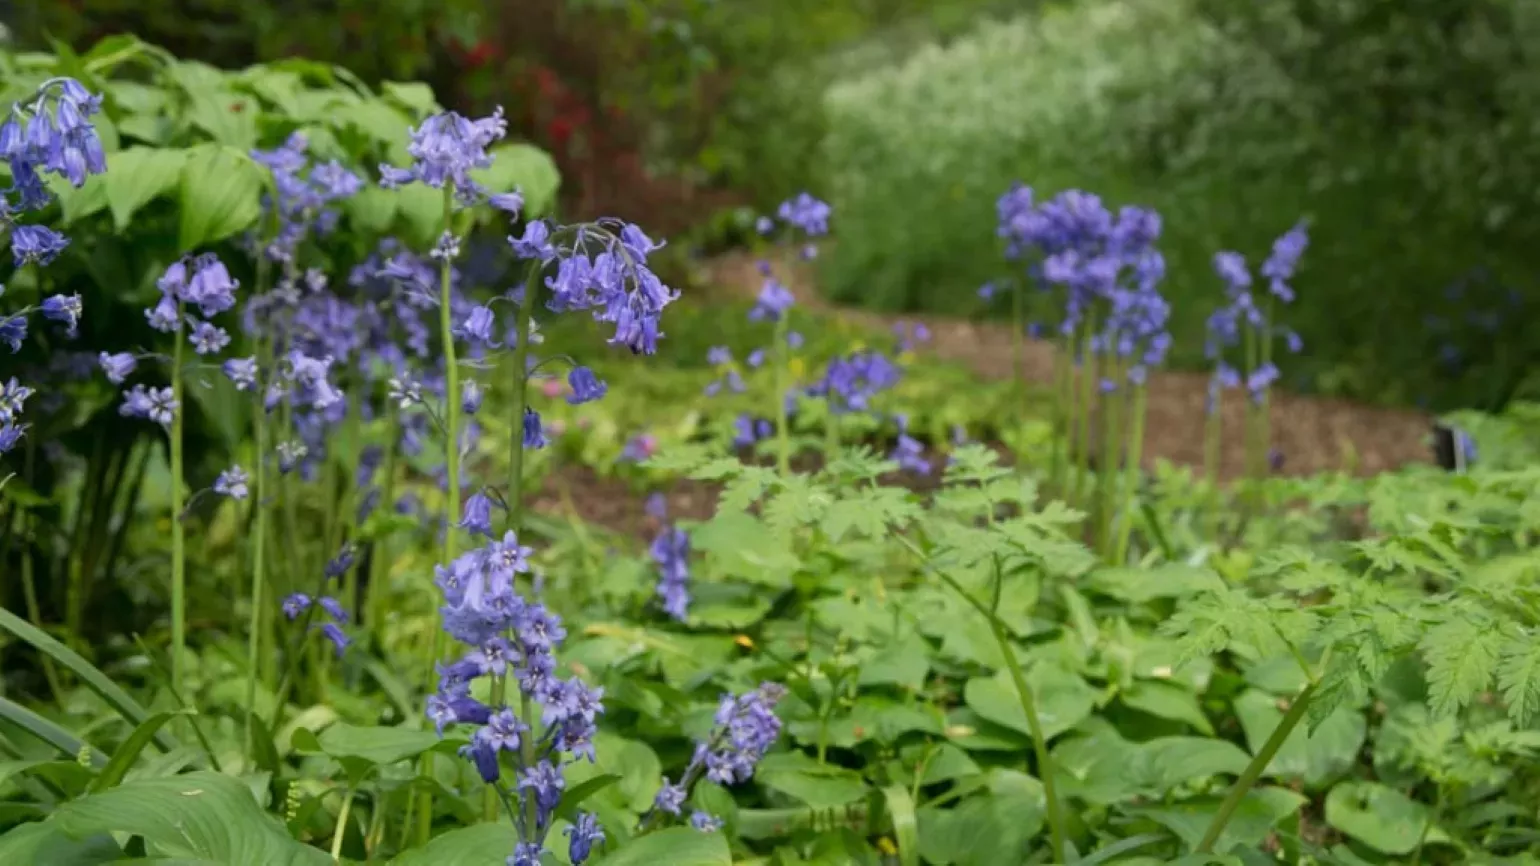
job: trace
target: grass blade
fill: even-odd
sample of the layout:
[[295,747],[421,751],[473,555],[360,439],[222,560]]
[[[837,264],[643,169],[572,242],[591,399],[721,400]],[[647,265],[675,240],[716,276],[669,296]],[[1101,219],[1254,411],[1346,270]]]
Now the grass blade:
[[[41,630],[7,610],[0,608],[0,627],[10,632],[66,668],[134,726],[143,725],[152,715],[125,691],[110,680],[105,674],[81,656]],[[152,739],[161,751],[168,752],[178,747],[179,742],[167,732],[159,730]]]
[[71,758],[77,757],[85,748],[93,766],[99,767],[107,763],[107,757],[98,750],[84,743],[74,735],[59,725],[5,698],[0,696],[0,720],[8,721],[42,742],[53,746]]
[[118,748],[90,786],[91,793],[97,793],[109,790],[120,783],[138,759],[153,737],[165,723],[176,716],[186,714],[183,710],[158,713],[141,723]]

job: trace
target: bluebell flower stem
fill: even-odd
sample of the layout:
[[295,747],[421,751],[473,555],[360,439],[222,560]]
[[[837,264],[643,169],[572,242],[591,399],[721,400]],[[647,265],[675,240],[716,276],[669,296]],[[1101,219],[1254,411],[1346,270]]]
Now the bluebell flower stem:
[[1111,549],[1110,529],[1114,504],[1115,483],[1119,475],[1118,459],[1123,421],[1124,385],[1122,378],[1122,364],[1115,358],[1108,361],[1108,376],[1116,385],[1118,389],[1101,395],[1101,455],[1096,476],[1096,502],[1097,526],[1095,542],[1096,550],[1106,559]]
[[250,618],[248,630],[248,678],[245,709],[247,713],[243,739],[248,769],[255,767],[251,720],[255,713],[257,679],[260,675],[263,623],[265,619],[265,554],[268,514],[265,490],[267,437],[266,432],[266,415],[263,405],[263,390],[259,382],[253,389],[253,429],[255,442],[254,465],[252,474],[255,523],[252,544],[253,556],[250,598]]
[[344,789],[343,800],[334,830],[330,851],[333,861],[339,863],[341,862],[341,848],[345,836],[354,796],[353,786],[350,784]]
[[775,394],[777,417],[777,468],[784,477],[790,475],[790,446],[791,436],[786,401],[789,388],[789,355],[787,342],[788,316],[783,312],[776,321],[774,333],[775,369]]
[[[1258,415],[1259,434],[1258,455],[1258,472],[1260,477],[1270,474],[1270,458],[1272,435],[1270,413],[1270,388],[1263,390],[1259,396]],[[1274,336],[1272,331],[1275,297],[1270,291],[1265,306],[1262,340],[1260,350],[1262,368],[1270,368],[1272,363]]]
[[1135,503],[1139,496],[1139,487],[1142,475],[1141,468],[1148,394],[1146,385],[1133,385],[1134,391],[1127,464],[1124,475],[1124,486],[1119,514],[1121,522],[1118,526],[1117,541],[1112,560],[1113,565],[1126,565],[1134,517]]
[[[489,822],[496,820],[498,808],[500,791],[496,783],[491,783],[484,789],[482,821]],[[506,697],[506,674],[499,674],[492,678],[489,707],[499,708],[504,705]],[[521,738],[521,746],[524,739],[528,736]]]
[[177,310],[178,327],[173,333],[174,344],[171,377],[171,386],[175,403],[169,435],[171,486],[172,575],[171,580],[171,685],[174,690],[184,695],[186,634],[185,539],[182,516],[184,511],[183,444],[183,421],[186,410],[182,371],[185,341],[181,324],[184,319],[184,305],[179,302]]
[[[455,349],[453,329],[451,282],[452,261],[445,257],[440,266],[439,308],[442,351],[445,364],[445,408],[447,488],[446,519],[441,560],[446,566],[456,558],[456,524],[460,517],[461,482],[459,468],[460,432],[460,396],[458,364]],[[433,813],[433,798],[431,793],[424,791],[418,803],[417,824],[417,841],[419,845],[426,844],[430,836]],[[429,693],[433,692],[435,664],[443,653],[443,631],[440,627],[433,630],[426,688]],[[442,230],[447,233],[452,227],[454,197],[454,184],[445,182],[443,192]],[[430,751],[422,756],[422,773],[430,778],[434,776],[435,754]],[[518,430],[511,434],[517,439]]]
[[[520,766],[527,770],[535,766],[534,744],[536,725],[536,720],[531,696],[521,690],[520,717],[527,729],[520,738],[519,753]],[[538,837],[538,806],[533,791],[521,796],[525,832],[531,837]],[[523,841],[536,841],[527,838]]]
[[1081,396],[1078,423],[1079,444],[1076,462],[1076,477],[1073,500],[1080,504],[1084,497],[1090,493],[1087,489],[1092,433],[1092,408],[1095,404],[1097,382],[1095,357],[1092,351],[1092,341],[1095,329],[1095,313],[1092,309],[1088,314],[1081,337],[1081,346],[1079,371]]
[[1257,426],[1256,401],[1252,396],[1250,386],[1253,375],[1258,368],[1256,327],[1246,327],[1244,334],[1244,350],[1245,360],[1244,381],[1247,392],[1243,428],[1243,477],[1249,482],[1257,477],[1256,469],[1256,430]]
[[1069,447],[1069,426],[1074,415],[1072,366],[1073,362],[1073,336],[1055,340],[1055,382],[1050,472],[1050,488],[1055,496],[1063,496],[1066,477],[1065,471]]
[[534,305],[537,297],[543,268],[539,260],[530,263],[522,301],[518,306],[516,322],[517,343],[514,348],[512,361],[514,386],[509,415],[509,452],[507,490],[507,528],[517,533],[522,527],[524,470],[524,418],[528,405],[528,368]]
[[[387,535],[374,539],[372,550],[364,610],[369,629],[379,629],[385,620],[383,606],[388,594],[390,540]],[[396,468],[399,436],[399,426],[395,415],[391,412],[389,419],[381,484],[382,493],[379,507],[388,513],[394,509]]]

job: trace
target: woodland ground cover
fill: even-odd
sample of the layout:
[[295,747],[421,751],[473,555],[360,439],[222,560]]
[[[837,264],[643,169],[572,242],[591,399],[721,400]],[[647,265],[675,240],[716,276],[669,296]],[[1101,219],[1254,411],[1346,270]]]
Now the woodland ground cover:
[[[1053,313],[1043,333],[1064,359],[1057,382],[984,384],[923,359],[924,332],[859,334],[801,310],[771,268],[753,305],[693,308],[647,267],[660,242],[628,222],[564,223],[549,210],[558,178],[541,152],[505,142],[496,112],[474,120],[443,111],[420,85],[365,86],[343,70],[295,60],[224,73],[118,37],[86,54],[5,56],[7,223],[15,268],[5,281],[0,552],[4,673],[0,695],[0,862],[838,864],[1531,862],[1537,837],[1536,466],[1532,405],[1458,419],[1456,473],[1424,465],[1372,477],[1277,475],[1265,410],[1299,342],[1285,325],[1310,233],[1284,224],[1271,248],[1215,252],[1202,354],[1213,370],[1213,401],[1246,405],[1240,430],[1208,425],[1209,443],[1242,438],[1246,471],[1223,484],[1214,465],[1144,469],[1145,382],[1171,349],[1159,214],[1076,191],[1045,197],[1024,186],[992,191],[1005,274],[987,294],[1025,332],[1029,302]],[[649,524],[630,536],[531,505],[536,488],[570,465],[619,479],[648,504]],[[802,193],[761,219],[762,242],[816,256],[842,215]],[[717,500],[688,515],[668,506],[687,484]]]

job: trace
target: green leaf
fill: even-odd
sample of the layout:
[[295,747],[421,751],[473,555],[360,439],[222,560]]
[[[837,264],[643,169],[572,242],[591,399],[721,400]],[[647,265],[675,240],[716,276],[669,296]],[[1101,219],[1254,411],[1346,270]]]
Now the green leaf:
[[[585,765],[585,770],[592,770],[596,776],[615,775],[620,777],[615,786],[616,802],[624,804],[636,813],[644,812],[650,806],[659,786],[662,773],[662,765],[655,752],[644,742],[625,738],[606,731],[595,737],[596,764]],[[569,766],[569,784],[586,784],[586,779],[581,782],[571,773],[578,768]]]
[[385,81],[380,84],[382,95],[387,99],[413,112],[419,119],[437,112],[441,109],[430,86],[419,82],[405,82]]
[[258,143],[257,123],[261,110],[260,103],[251,97],[222,86],[211,87],[198,86],[188,90],[190,105],[187,114],[193,125],[207,132],[215,144],[247,151]]
[[261,215],[260,199],[265,185],[262,170],[244,154],[214,145],[201,145],[191,151],[181,174],[179,244],[181,250],[188,252],[231,236],[252,226]]
[[1148,762],[1148,782],[1162,792],[1170,791],[1189,781],[1219,774],[1240,776],[1249,762],[1249,756],[1237,746],[1226,740],[1191,737],[1163,737],[1146,742],[1139,747]]
[[1429,819],[1429,807],[1410,799],[1397,790],[1374,782],[1353,781],[1337,785],[1327,795],[1324,808],[1326,822],[1334,828],[1377,851],[1389,855],[1406,855],[1415,848]]
[[[85,744],[61,726],[6,698],[0,696],[0,721],[9,722],[45,744],[51,745],[66,755],[72,757],[78,755]],[[95,765],[105,764],[107,759],[101,752],[93,747],[88,747],[91,762]]]
[[490,167],[473,171],[471,176],[493,193],[520,191],[524,201],[524,214],[529,217],[544,216],[553,205],[560,185],[560,173],[552,157],[541,149],[527,144],[515,143],[496,146],[487,151],[494,161]]
[[[114,710],[131,724],[140,725],[151,717],[148,711],[102,672],[68,647],[4,608],[0,608],[0,628],[11,633],[62,665]],[[167,753],[180,745],[175,738],[163,731],[158,731],[153,739],[159,748]]]
[[1187,689],[1169,682],[1141,680],[1119,693],[1119,699],[1129,707],[1158,717],[1186,723],[1201,732],[1210,736],[1214,734],[1213,727],[1203,712],[1196,695]]
[[342,206],[354,228],[366,234],[377,235],[384,234],[394,222],[397,214],[397,198],[396,193],[371,184],[363,187],[359,192],[343,201]]
[[558,818],[569,820],[573,819],[585,800],[622,780],[622,775],[610,773],[590,778],[567,789],[563,794],[553,814]]
[[417,758],[425,752],[446,747],[446,742],[433,731],[415,730],[402,727],[362,727],[339,722],[327,726],[317,738],[304,728],[297,729],[290,740],[296,751],[326,754],[341,764],[355,784],[375,768]]
[[294,840],[276,820],[262,811],[245,782],[213,772],[201,771],[180,776],[132,781],[104,793],[94,794],[59,806],[45,822],[76,839],[100,833],[123,833],[141,836],[152,853],[179,858],[192,858],[236,866],[324,866],[333,862],[326,853]]
[[46,864],[50,866],[96,866],[102,864],[122,862],[123,852],[110,836],[99,832],[76,840],[60,832],[52,823],[45,821],[22,824],[0,836],[0,863],[13,864]]
[[1044,809],[1041,794],[1024,791],[991,791],[985,794],[968,797],[954,808],[947,809],[925,806],[918,811],[918,829],[922,856],[931,863],[950,863],[959,866],[997,866],[1008,863],[1024,863],[1029,843],[1043,831]]
[[[1231,817],[1214,848],[1216,853],[1224,854],[1239,846],[1254,846],[1262,842],[1278,823],[1296,812],[1308,799],[1284,788],[1268,787],[1254,789],[1247,794]],[[1202,839],[1219,807],[1218,800],[1209,799],[1170,806],[1128,808],[1130,813],[1153,821],[1169,829],[1182,840],[1189,849],[1195,847]]]
[[914,802],[908,790],[900,785],[890,785],[882,789],[886,808],[892,824],[894,838],[899,854],[900,866],[920,866],[920,845],[918,823]]
[[727,841],[720,833],[703,833],[687,827],[674,827],[641,836],[613,853],[592,862],[593,866],[658,866],[663,863],[672,866],[732,866],[732,859]]
[[814,808],[827,808],[844,805],[865,798],[868,787],[857,773],[841,767],[819,764],[801,752],[792,752],[767,756],[761,762],[756,772],[756,779],[765,786],[794,798]]
[[1521,727],[1527,726],[1531,720],[1540,715],[1540,642],[1528,634],[1508,640],[1504,645],[1497,672],[1499,686],[1511,717]]
[[424,247],[429,246],[444,229],[444,197],[442,191],[420,184],[414,183],[389,192],[394,201],[394,210],[406,239],[411,244]]
[[45,184],[58,201],[61,209],[62,222],[67,225],[106,209],[108,203],[106,191],[105,175],[89,175],[81,187],[75,187],[65,179],[54,175],[48,175],[45,179]]
[[[1050,739],[1072,728],[1091,715],[1097,693],[1080,677],[1055,664],[1037,664],[1028,669],[1024,677],[1032,692],[1036,710],[1045,737]],[[1025,734],[1030,734],[1030,728],[1013,682],[1006,671],[1002,670],[993,677],[970,679],[963,690],[967,706],[987,720],[1008,727]]]
[[431,839],[424,847],[406,850],[390,861],[391,866],[503,866],[518,840],[517,832],[511,825],[482,823],[449,831]]
[[139,724],[118,748],[94,780],[90,788],[91,793],[100,793],[117,786],[133,766],[156,733],[171,719],[189,713],[179,710],[158,713]]
[[190,155],[187,150],[137,147],[110,154],[107,160],[108,169],[104,177],[106,199],[113,215],[115,230],[121,233],[127,228],[133,215],[140,209],[158,197],[171,191],[177,184]]

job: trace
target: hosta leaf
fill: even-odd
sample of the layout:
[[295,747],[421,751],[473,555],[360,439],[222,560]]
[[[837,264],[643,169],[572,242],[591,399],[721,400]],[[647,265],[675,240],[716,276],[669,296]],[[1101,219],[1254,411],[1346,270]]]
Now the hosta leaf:
[[[1333,788],[1327,796],[1325,804],[1325,819],[1330,826],[1383,854],[1404,856],[1416,848],[1429,818],[1430,809],[1392,788],[1372,782],[1346,782]],[[1436,841],[1435,833],[1429,832],[1429,839]]]
[[217,773],[202,771],[174,777],[136,780],[59,806],[45,822],[72,838],[82,839],[98,833],[126,833],[143,837],[150,851],[172,857],[197,859],[238,866],[323,866],[332,862],[327,853],[294,840],[276,820],[262,811],[244,782]]
[[445,832],[429,841],[426,845],[405,851],[390,861],[390,866],[504,866],[509,855],[518,841],[517,831],[508,823],[482,823]]

